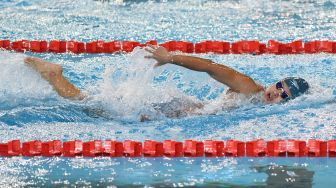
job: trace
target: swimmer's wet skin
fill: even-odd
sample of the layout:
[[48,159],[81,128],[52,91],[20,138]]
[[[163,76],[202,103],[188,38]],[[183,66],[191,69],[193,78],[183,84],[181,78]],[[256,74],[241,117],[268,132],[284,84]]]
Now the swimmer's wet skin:
[[[251,96],[261,92],[263,92],[262,102],[270,103],[278,103],[293,99],[307,92],[309,88],[308,84],[304,79],[292,77],[286,78],[267,88],[266,89],[257,83],[250,77],[222,64],[217,64],[210,60],[197,57],[182,55],[174,55],[168,52],[164,47],[153,46],[149,46],[145,49],[151,54],[145,58],[154,58],[157,62],[156,67],[161,66],[168,63],[173,64],[187,68],[191,70],[208,73],[214,79],[226,85],[230,88],[230,92],[240,93],[247,96]],[[24,59],[25,63],[40,73],[42,77],[50,83],[59,95],[67,99],[80,100],[84,99],[86,96],[74,85],[67,80],[63,75],[63,68],[59,65],[48,62],[41,59],[30,57]],[[194,105],[195,110],[203,107],[203,105]],[[189,112],[193,109],[186,108]]]
[[262,100],[267,103],[278,103],[293,99],[307,92],[309,88],[309,84],[304,80],[305,79],[292,77],[286,78],[266,88],[263,87],[255,82],[252,78],[233,69],[224,65],[215,63],[210,60],[196,57],[181,55],[174,55],[168,52],[165,48],[151,45],[145,49],[152,55],[147,56],[147,58],[154,58],[158,63],[154,66],[161,66],[168,63],[178,65],[187,68],[191,70],[208,73],[211,77],[220,82],[226,85],[230,88],[230,91],[243,94],[247,96],[253,95],[257,93],[263,92]]
[[63,68],[59,65],[48,62],[38,58],[30,57],[28,57],[24,59],[25,63],[34,69],[46,80],[50,83],[59,95],[65,98],[72,99],[84,99],[85,97],[78,88],[67,80],[63,75]]

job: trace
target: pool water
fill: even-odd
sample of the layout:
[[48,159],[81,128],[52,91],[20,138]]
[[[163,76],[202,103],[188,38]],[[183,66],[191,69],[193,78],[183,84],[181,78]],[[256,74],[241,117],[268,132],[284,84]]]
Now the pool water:
[[[144,59],[145,52],[140,48],[129,54],[100,54],[92,55],[15,53],[0,51],[0,141],[5,142],[12,139],[31,140],[35,139],[46,140],[58,139],[65,140],[80,139],[85,141],[95,139],[140,140],[151,139],[161,141],[167,139],[183,140],[188,139],[237,139],[246,141],[258,138],[270,139],[335,139],[336,105],[336,79],[336,56],[329,54],[277,56],[273,55],[197,55],[234,68],[250,76],[263,85],[267,86],[286,76],[299,76],[308,80],[312,87],[310,93],[285,104],[268,105],[251,103],[243,98],[236,101],[226,99],[224,95],[227,88],[203,73],[197,73],[172,65],[167,65],[153,69],[154,60]],[[232,41],[251,39],[267,42],[270,38],[286,42],[298,39],[306,41],[317,39],[335,40],[335,3],[331,1],[271,1],[190,1],[114,1],[104,3],[90,0],[72,1],[37,1],[1,0],[0,5],[0,38],[14,40],[25,39],[32,40],[73,39],[81,41],[101,40],[135,40],[140,42],[155,39],[161,42],[172,40],[184,40],[194,42],[208,39]],[[94,158],[15,158],[0,158],[0,185],[9,187],[73,186],[176,187],[188,186],[223,187],[245,186],[249,187],[278,186],[327,187],[336,182],[332,177],[335,173],[336,165],[335,159],[287,158],[179,158],[175,159],[165,158]],[[51,86],[22,62],[25,56],[36,56],[64,66],[64,76],[90,96],[88,100],[81,102],[62,99],[53,91]],[[168,102],[177,99],[209,104],[205,109],[182,118],[168,118],[156,113],[153,107],[154,103]],[[149,114],[152,120],[144,122],[139,121],[141,114]]]

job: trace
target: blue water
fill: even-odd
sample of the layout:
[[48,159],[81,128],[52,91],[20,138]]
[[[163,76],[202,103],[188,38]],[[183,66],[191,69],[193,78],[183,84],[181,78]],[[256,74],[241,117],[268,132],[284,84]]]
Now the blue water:
[[[98,139],[139,140],[152,139],[160,141],[167,139],[230,139],[251,140],[257,138],[274,139],[283,138],[308,139],[335,139],[336,105],[336,79],[336,56],[328,54],[280,56],[268,55],[255,56],[249,55],[198,55],[232,67],[250,76],[263,85],[267,86],[286,76],[299,76],[307,79],[312,86],[311,93],[285,104],[270,105],[252,104],[241,98],[237,101],[227,100],[223,94],[227,88],[203,73],[196,73],[170,64],[153,70],[154,61],[143,58],[145,52],[137,48],[132,54],[98,55],[45,54],[0,52],[0,141],[4,142],[13,139],[30,140],[34,139],[47,140],[58,139],[67,140],[76,139],[89,140]],[[0,38],[13,40],[26,39],[56,39],[89,41],[98,39],[111,40],[136,40],[142,42],[156,38],[159,42],[170,40],[187,40],[193,42],[208,39],[235,41],[245,39],[254,39],[266,42],[269,38],[285,42],[297,39],[309,40],[318,39],[335,40],[335,1],[321,1],[294,2],[286,1],[205,1],[197,0],[157,2],[147,1],[126,2],[116,1],[104,3],[89,0],[71,1],[30,1],[0,0]],[[330,177],[335,174],[336,165],[334,159],[289,159],[269,158],[251,159],[247,158],[189,159],[154,159],[140,158],[136,159],[84,158],[71,159],[59,158],[0,158],[0,185],[5,187],[28,186],[108,186],[161,187],[204,186],[222,187],[243,186],[270,186],[279,183],[284,186],[327,187],[336,181]],[[48,83],[32,70],[24,65],[22,59],[27,56],[36,56],[64,66],[64,76],[89,95],[90,99],[83,102],[75,102],[60,98]],[[168,102],[176,98],[209,104],[205,109],[181,118],[167,118],[154,112],[153,103]],[[139,122],[140,114],[149,114],[153,120],[146,122]]]

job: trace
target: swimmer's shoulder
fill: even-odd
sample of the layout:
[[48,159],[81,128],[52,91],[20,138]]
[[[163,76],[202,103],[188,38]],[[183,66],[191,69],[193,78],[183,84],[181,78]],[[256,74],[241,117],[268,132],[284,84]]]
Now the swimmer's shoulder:
[[263,93],[265,90],[261,85],[258,85],[258,88],[254,91],[249,94],[243,94],[235,91],[230,88],[227,91],[225,95],[227,96],[224,98],[236,99],[237,97],[243,99],[241,98],[245,98],[247,99],[252,103],[258,103],[262,101],[262,97]]
[[[264,91],[266,89],[264,87],[258,84],[257,83],[257,87],[252,91],[251,91],[249,95],[253,95]],[[238,93],[236,94],[241,93],[233,90],[234,89],[229,88],[226,93],[227,94]]]

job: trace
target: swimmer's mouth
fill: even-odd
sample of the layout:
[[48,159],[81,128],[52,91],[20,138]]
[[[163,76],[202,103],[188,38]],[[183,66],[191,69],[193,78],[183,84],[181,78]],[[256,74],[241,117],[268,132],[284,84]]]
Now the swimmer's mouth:
[[269,102],[270,100],[271,102],[271,94],[269,93],[265,93],[264,95],[265,101]]

